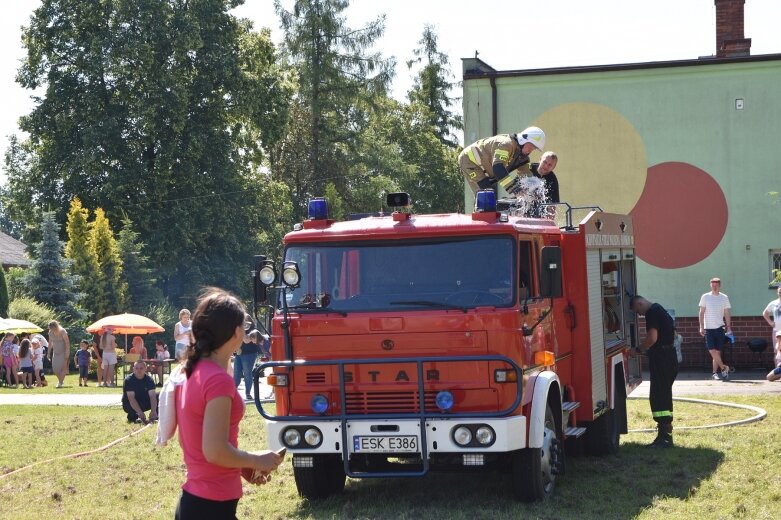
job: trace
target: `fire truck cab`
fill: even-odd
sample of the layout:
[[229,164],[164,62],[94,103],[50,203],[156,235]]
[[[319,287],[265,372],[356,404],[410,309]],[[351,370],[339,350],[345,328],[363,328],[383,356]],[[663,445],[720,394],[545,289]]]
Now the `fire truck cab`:
[[[299,494],[315,500],[342,491],[346,478],[415,477],[440,468],[502,468],[512,476],[514,495],[525,502],[549,497],[565,467],[565,443],[582,444],[592,454],[611,454],[619,448],[619,435],[627,431],[626,396],[640,381],[639,361],[627,353],[636,340],[636,318],[628,306],[636,285],[634,246],[631,217],[589,209],[568,208],[564,227],[547,218],[527,218],[496,210],[495,199],[481,191],[475,213],[418,215],[402,211],[343,222],[329,220],[324,199],[310,201],[310,218],[285,236],[282,263],[258,256],[254,267],[255,295],[259,302],[274,302],[271,323],[272,360],[255,369],[256,407],[265,418],[270,448],[288,448]],[[257,382],[265,373],[275,392],[276,410],[258,400]],[[405,194],[391,194],[388,205],[405,206]],[[573,226],[572,217],[579,211],[585,216]]]

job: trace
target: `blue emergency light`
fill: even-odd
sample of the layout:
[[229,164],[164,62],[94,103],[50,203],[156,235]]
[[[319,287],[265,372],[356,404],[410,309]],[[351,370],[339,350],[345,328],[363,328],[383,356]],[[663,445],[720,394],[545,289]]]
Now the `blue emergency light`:
[[309,200],[308,207],[308,218],[312,220],[324,220],[328,218],[328,210],[327,201],[323,198],[315,198]]
[[496,198],[496,193],[492,190],[482,190],[477,192],[475,207],[475,212],[495,212],[497,207]]
[[328,400],[324,395],[320,394],[316,394],[311,400],[310,404],[313,411],[314,412],[321,415],[325,413],[328,409],[329,405]]
[[448,391],[444,390],[439,392],[436,396],[435,400],[437,407],[444,411],[448,411],[453,407],[454,403],[454,397],[452,393]]

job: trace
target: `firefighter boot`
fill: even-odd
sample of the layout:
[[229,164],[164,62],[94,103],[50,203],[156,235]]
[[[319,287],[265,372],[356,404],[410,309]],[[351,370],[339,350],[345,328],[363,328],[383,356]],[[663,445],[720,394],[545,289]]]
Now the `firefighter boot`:
[[673,447],[674,443],[673,442],[672,431],[673,429],[672,424],[668,423],[664,424],[659,422],[658,427],[658,433],[656,438],[649,446],[653,448],[668,448]]

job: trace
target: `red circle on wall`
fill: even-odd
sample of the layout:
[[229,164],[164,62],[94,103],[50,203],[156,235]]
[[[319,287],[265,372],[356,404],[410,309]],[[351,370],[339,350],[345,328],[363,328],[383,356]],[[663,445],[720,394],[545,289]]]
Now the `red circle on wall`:
[[687,163],[667,162],[649,167],[644,189],[639,200],[630,213],[633,218],[637,256],[646,262],[659,268],[672,269],[690,266],[709,256],[723,238],[728,220],[728,210],[725,196],[719,185],[708,173]]

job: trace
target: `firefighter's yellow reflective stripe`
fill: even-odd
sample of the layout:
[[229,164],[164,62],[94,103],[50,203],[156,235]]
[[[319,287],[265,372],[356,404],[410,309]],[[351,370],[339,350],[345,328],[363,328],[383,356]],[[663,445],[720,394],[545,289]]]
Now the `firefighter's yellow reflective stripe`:
[[672,417],[672,411],[654,411],[656,412],[652,412],[652,416],[655,418],[660,417]]
[[518,176],[513,173],[511,173],[499,181],[499,184],[506,190]]
[[480,155],[478,149],[474,146],[470,146],[467,150],[467,155],[472,162],[477,165],[481,164],[481,160]]
[[507,162],[509,159],[510,154],[509,152],[505,150],[497,149],[494,154],[495,160],[499,160],[503,162]]

